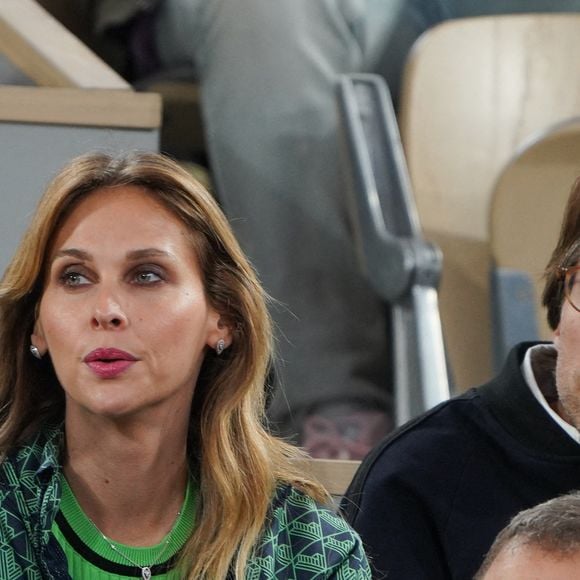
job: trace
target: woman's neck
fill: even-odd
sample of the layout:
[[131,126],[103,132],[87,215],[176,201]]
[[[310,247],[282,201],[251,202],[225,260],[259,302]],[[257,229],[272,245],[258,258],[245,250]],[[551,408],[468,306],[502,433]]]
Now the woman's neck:
[[64,464],[64,474],[79,504],[98,529],[109,538],[128,545],[141,546],[153,545],[161,541],[170,530],[183,503],[188,480],[187,451],[187,425],[169,424],[154,425],[148,421],[136,420],[115,421],[96,417],[68,417],[65,423],[66,441],[66,452]]

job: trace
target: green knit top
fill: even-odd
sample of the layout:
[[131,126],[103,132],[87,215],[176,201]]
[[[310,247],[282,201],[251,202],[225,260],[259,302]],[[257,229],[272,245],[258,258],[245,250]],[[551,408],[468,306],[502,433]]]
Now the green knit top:
[[[195,494],[191,480],[188,485],[183,506],[171,531],[159,544],[144,548],[127,546],[110,540],[106,540],[81,508],[67,482],[65,477],[61,474],[62,495],[59,512],[52,526],[52,531],[67,557],[69,575],[76,580],[123,580],[127,578],[152,578],[156,580],[179,580],[180,574],[173,567],[175,557],[190,536],[194,527],[195,507]],[[151,576],[135,564],[150,568]],[[112,543],[118,551],[111,548]]]

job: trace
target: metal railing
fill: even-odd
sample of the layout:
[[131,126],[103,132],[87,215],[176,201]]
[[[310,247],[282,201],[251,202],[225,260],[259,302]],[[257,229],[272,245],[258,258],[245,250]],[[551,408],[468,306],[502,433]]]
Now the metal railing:
[[350,185],[354,235],[363,269],[375,290],[391,307],[394,379],[395,415],[399,425],[448,398],[450,394],[448,373],[438,305],[437,288],[441,272],[442,256],[438,247],[423,239],[391,98],[384,80],[379,75],[343,75],[339,87],[339,102]]

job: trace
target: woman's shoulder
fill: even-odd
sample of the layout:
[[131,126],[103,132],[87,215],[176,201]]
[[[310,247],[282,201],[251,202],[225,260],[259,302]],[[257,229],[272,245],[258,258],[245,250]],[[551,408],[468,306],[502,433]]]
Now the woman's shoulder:
[[318,530],[323,534],[329,533],[334,535],[342,532],[348,536],[352,536],[352,530],[345,520],[336,513],[335,507],[331,504],[322,504],[300,489],[289,484],[282,484],[277,489],[271,504],[271,523],[299,528],[305,525]]
[[23,487],[30,481],[36,481],[38,477],[44,480],[44,474],[50,474],[58,469],[60,451],[62,444],[62,426],[47,425],[35,432],[23,438],[19,444],[4,452],[0,459],[0,487]]
[[319,503],[302,491],[290,485],[280,485],[277,490],[271,504],[269,517],[260,542],[249,566],[262,573],[259,578],[326,578],[333,574],[341,573],[354,578],[370,578],[367,562],[360,539],[345,520],[334,511],[333,507]]
[[25,431],[20,437],[17,442],[9,448],[2,458],[3,461],[7,460],[14,463],[21,461],[23,457],[28,456],[35,458],[37,462],[42,462],[47,455],[58,455],[62,442],[64,434],[64,429],[62,424],[54,424],[48,423],[40,425],[37,429]]

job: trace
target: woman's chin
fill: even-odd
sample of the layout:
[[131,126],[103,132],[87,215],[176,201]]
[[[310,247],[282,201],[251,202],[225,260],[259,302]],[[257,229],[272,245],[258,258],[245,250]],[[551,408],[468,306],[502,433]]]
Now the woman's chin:
[[137,401],[134,397],[120,396],[116,397],[109,394],[101,397],[92,397],[88,400],[81,401],[67,401],[67,416],[76,412],[82,415],[89,415],[106,419],[119,419],[136,417],[144,413],[146,410],[151,408],[151,405],[144,402]]

